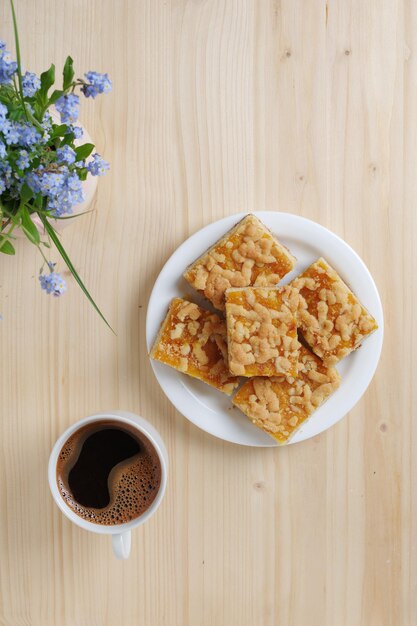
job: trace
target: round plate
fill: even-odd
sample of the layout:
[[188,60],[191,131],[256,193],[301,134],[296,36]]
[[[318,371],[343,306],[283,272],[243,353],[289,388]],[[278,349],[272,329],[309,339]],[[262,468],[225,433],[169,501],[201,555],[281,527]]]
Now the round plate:
[[[298,259],[295,269],[282,280],[280,284],[289,282],[322,255],[335,269],[377,321],[379,329],[366,339],[361,347],[338,364],[337,368],[342,378],[342,382],[339,388],[294,435],[289,443],[296,443],[312,437],[331,427],[353,408],[364,393],[374,374],[381,352],[383,337],[383,314],[380,298],[374,281],[363,261],[346,242],[324,227],[310,220],[288,213],[263,211],[255,214]],[[231,398],[203,383],[158,362],[151,360],[152,366],[156,377],[164,392],[176,408],[193,423],[205,431],[224,440],[243,445],[272,447],[278,445],[274,439],[255,426],[241,411],[232,405]],[[181,275],[189,265],[247,214],[241,213],[226,217],[203,228],[187,239],[169,258],[156,280],[148,305],[146,325],[147,346],[150,351],[171,300],[179,296],[191,299],[207,308],[211,307],[185,280]]]

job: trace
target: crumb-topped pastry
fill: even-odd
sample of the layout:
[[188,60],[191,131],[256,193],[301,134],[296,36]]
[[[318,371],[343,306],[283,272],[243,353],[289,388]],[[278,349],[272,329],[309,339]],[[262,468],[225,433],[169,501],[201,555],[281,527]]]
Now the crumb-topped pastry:
[[279,242],[259,219],[253,215],[247,215],[186,270],[184,277],[191,285],[208,299],[217,309],[224,310],[224,296],[226,289],[233,287],[260,286],[276,285],[285,275],[293,269],[296,260],[286,248]]
[[336,272],[323,258],[320,258],[291,283],[294,287],[298,289],[306,304],[306,308],[300,310],[299,319],[299,325],[303,335],[313,351],[329,366],[335,365],[339,361],[360,345],[363,339],[378,328],[376,321],[362,305]]
[[229,395],[238,384],[238,380],[230,374],[227,365],[226,325],[219,316],[204,309],[195,304],[176,297],[171,303],[169,310],[154,344],[150,356],[155,359],[204,382]]
[[324,366],[321,360],[303,346],[301,346],[297,378],[281,376],[268,378],[256,377],[246,382],[236,394],[233,399],[233,404],[251,419],[253,423],[273,437],[281,444],[285,444],[294,433],[310,416],[339,386],[341,381],[339,374],[335,368]]
[[229,365],[230,372],[240,376],[271,376],[281,373],[296,376],[300,343],[297,338],[297,322],[296,315],[300,302],[299,292],[294,288],[286,286],[281,288],[275,287],[248,287],[241,289],[227,289],[226,294],[226,313]]

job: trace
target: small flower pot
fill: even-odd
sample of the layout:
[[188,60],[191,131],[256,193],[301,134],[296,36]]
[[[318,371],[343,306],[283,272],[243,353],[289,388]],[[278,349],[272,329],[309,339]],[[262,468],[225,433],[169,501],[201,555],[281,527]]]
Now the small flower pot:
[[[82,186],[85,198],[82,203],[74,205],[71,216],[75,216],[88,210],[94,198],[96,191],[98,182],[97,177],[88,173],[86,180],[82,182]],[[49,218],[51,223],[56,231],[60,232],[74,222],[70,219],[55,219]],[[77,125],[83,129],[83,135],[80,139],[76,139],[74,143],[77,146],[87,143],[93,143],[89,134],[82,124],[78,123]],[[36,213],[33,213],[31,217],[38,230],[41,235],[45,234],[43,225]],[[52,108],[50,112],[54,122],[60,125],[60,115]],[[18,238],[23,238],[25,236],[21,229],[16,229],[13,234]]]

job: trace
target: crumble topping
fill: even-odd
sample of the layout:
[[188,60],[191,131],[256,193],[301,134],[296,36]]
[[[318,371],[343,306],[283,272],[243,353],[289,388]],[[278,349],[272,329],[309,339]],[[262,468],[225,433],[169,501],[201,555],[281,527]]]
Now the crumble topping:
[[360,345],[363,339],[377,329],[377,324],[375,320],[362,305],[336,272],[324,259],[320,258],[290,284],[299,290],[301,295],[305,301],[306,307],[300,309],[298,318],[299,326],[303,335],[313,351],[329,366],[334,365]]
[[249,417],[255,425],[262,429],[276,439],[281,444],[286,443],[293,434],[324,401],[339,387],[341,380],[337,370],[332,367],[326,367],[319,358],[301,345],[298,366],[297,378],[282,375],[269,378],[255,377],[246,382],[236,394],[233,399],[233,404]]
[[232,374],[246,376],[270,376],[280,373],[286,373],[296,376],[299,351],[296,314],[302,302],[297,290],[289,286],[281,288],[273,287],[249,287],[241,289],[229,289],[226,293],[226,310],[229,368]]
[[225,306],[224,298],[225,290],[232,287],[239,288],[249,286],[266,286],[275,285],[295,266],[295,259],[289,252],[254,215],[248,215],[212,247],[189,267],[184,274],[185,279],[196,289],[206,297],[217,309],[224,310]]
[[204,309],[195,304],[176,297],[171,303],[169,310],[151,352],[151,357],[193,377],[197,378],[230,395],[239,382],[228,370],[227,361],[226,324],[219,316]]

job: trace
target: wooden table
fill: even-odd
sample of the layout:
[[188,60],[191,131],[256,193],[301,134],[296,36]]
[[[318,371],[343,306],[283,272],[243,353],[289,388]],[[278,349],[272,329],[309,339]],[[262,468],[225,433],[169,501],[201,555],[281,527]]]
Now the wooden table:
[[[416,315],[417,223],[417,8],[414,0],[146,0],[74,0],[70,2],[16,0],[24,66],[40,72],[53,60],[59,69],[70,52],[79,75],[90,69],[109,72],[114,92],[83,104],[82,118],[102,153],[112,164],[111,174],[100,180],[94,214],[77,219],[62,239],[95,298],[118,333],[115,337],[100,320],[69,276],[69,292],[59,300],[44,295],[37,283],[40,260],[35,249],[22,240],[13,259],[2,255],[0,282],[1,379],[0,623],[9,626],[414,626],[417,612],[417,429],[415,421]],[[386,317],[386,335],[381,363],[366,396],[340,424],[309,442],[283,449],[249,449],[221,442],[188,423],[167,401],[152,374],[145,346],[145,309],[154,280],[166,259],[186,237],[205,224],[234,212],[265,209],[288,211],[316,220],[344,238],[366,260],[380,289]],[[155,519],[134,534],[133,554],[128,562],[115,561],[108,537],[93,536],[71,525],[52,502],[46,478],[48,455],[57,436],[79,417],[110,408],[123,408],[142,414],[159,429],[168,446],[171,468],[166,498]],[[12,46],[10,10],[5,2],[0,7],[0,36]]]

